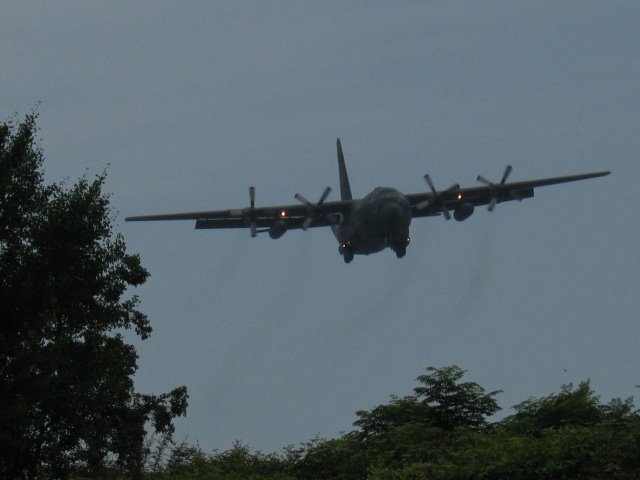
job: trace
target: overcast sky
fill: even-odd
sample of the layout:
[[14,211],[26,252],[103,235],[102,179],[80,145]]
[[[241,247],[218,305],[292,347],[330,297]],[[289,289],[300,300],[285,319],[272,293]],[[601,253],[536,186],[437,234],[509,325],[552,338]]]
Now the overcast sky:
[[[0,116],[23,115],[38,106],[47,177],[51,182],[99,173],[109,164],[107,186],[130,252],[139,252],[152,277],[137,292],[155,331],[145,343],[134,340],[140,355],[136,389],[157,394],[185,383],[190,395],[187,418],[178,422],[177,438],[197,442],[207,451],[229,448],[236,438],[264,451],[351,429],[355,411],[388,401],[389,394],[408,395],[427,366],[458,365],[487,390],[504,389],[498,399],[505,415],[516,402],[557,391],[562,384],[588,379],[604,400],[638,394],[640,349],[640,269],[638,205],[640,198],[640,2],[529,2],[3,2],[0,8]],[[465,222],[418,218],[411,226],[412,243],[401,261],[389,250],[344,264],[330,230],[292,231],[276,242],[267,236],[251,239],[248,231],[194,231],[192,222],[123,223],[126,215],[247,207],[249,185],[256,185],[258,205],[293,203],[296,191],[314,200],[328,184],[338,193],[335,137],[342,139],[354,196],[362,196],[380,184],[409,193],[427,190],[422,175],[430,173],[438,187],[475,185],[478,173],[498,180],[506,164],[513,164],[512,181],[611,169],[610,177],[538,189],[534,199],[499,205],[492,214],[481,208]]]

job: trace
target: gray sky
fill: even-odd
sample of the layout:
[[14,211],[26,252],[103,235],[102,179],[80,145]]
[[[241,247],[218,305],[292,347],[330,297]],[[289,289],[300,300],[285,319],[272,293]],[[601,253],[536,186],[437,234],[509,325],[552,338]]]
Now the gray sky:
[[[504,389],[498,399],[506,414],[515,402],[557,391],[562,384],[589,378],[604,400],[637,394],[640,331],[638,185],[640,181],[640,4],[636,2],[153,2],[5,2],[0,8],[0,115],[29,112],[38,102],[47,176],[52,181],[98,173],[109,163],[108,188],[130,251],[140,253],[152,276],[138,292],[155,331],[149,340],[137,344],[140,357],[136,383],[139,391],[159,393],[186,383],[190,396],[188,416],[179,422],[177,435],[210,450],[228,448],[236,437],[265,451],[350,429],[356,411],[388,401],[388,394],[408,395],[425,367],[458,364],[486,389]],[[478,173],[498,180],[507,162],[515,166],[511,179],[518,180],[610,169],[611,177],[537,190],[535,199],[499,205],[492,214],[481,208],[463,224],[438,218],[415,220],[407,256],[400,261],[389,250],[344,265],[329,229],[290,232],[276,242],[266,236],[250,239],[248,231],[194,231],[192,222],[124,224],[127,215],[247,206],[247,186],[256,185],[258,205],[292,203],[296,191],[316,199],[327,184],[338,190],[335,137],[342,138],[354,195],[361,196],[381,184],[409,193],[427,189],[422,176],[429,172],[439,188],[474,185]]]

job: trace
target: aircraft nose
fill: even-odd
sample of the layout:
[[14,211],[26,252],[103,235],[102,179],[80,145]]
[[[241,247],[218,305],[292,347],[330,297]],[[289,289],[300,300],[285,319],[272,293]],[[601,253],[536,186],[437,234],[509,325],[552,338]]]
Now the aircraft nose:
[[396,231],[408,227],[407,217],[406,213],[402,207],[402,206],[397,203],[389,203],[382,208],[381,216],[386,226],[388,231]]

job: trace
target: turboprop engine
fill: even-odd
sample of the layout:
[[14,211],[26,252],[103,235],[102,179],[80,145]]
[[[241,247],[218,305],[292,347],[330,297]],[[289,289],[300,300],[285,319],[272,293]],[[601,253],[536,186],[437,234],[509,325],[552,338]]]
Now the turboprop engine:
[[458,221],[463,221],[472,215],[474,211],[474,205],[468,202],[465,202],[455,209],[454,214],[454,218]]
[[287,225],[284,221],[280,220],[276,222],[268,229],[269,236],[273,239],[277,239],[279,238],[286,233],[287,229],[288,229]]

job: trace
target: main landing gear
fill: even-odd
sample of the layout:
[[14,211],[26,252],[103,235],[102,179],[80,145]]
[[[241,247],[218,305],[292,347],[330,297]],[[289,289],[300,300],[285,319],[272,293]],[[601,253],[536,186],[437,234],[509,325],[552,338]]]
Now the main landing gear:
[[396,254],[397,258],[401,258],[405,256],[407,247],[410,242],[410,238],[407,234],[406,236],[402,236],[398,238],[390,245],[392,249]]
[[352,247],[347,243],[343,243],[345,244],[340,244],[338,249],[340,254],[342,255],[345,263],[349,263],[353,260],[354,256],[354,253]]

